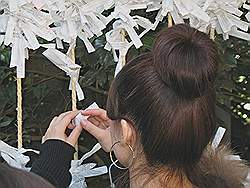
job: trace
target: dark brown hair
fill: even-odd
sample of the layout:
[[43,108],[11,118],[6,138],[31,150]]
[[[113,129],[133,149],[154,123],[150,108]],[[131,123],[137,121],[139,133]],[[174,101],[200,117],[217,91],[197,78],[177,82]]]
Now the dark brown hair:
[[155,42],[152,52],[139,56],[126,64],[114,80],[110,89],[107,105],[108,116],[113,120],[119,120],[123,118],[132,122],[139,136],[148,165],[153,167],[161,165],[166,166],[174,172],[180,171],[185,173],[192,182],[191,172],[201,157],[203,151],[211,139],[216,128],[215,123],[215,93],[214,84],[218,63],[218,55],[216,44],[205,34],[185,24],[180,24],[172,27],[160,33]]
[[13,168],[5,164],[0,163],[0,187],[3,188],[55,188],[52,185],[39,176],[30,172],[24,171],[19,169]]

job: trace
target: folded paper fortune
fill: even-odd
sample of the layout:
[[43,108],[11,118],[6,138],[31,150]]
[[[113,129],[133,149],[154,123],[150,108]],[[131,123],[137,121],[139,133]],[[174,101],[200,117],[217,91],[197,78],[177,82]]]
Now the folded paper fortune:
[[[85,120],[90,116],[85,116],[81,114],[81,111],[73,120],[72,123],[74,124],[72,125],[79,126],[81,121],[84,120]],[[93,103],[87,108],[84,110],[94,109],[98,109],[99,107],[95,102]]]

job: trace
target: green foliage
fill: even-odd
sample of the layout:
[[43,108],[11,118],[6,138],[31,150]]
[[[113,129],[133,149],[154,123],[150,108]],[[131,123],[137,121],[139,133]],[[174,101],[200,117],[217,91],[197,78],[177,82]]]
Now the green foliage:
[[249,42],[237,39],[238,38],[232,38],[225,42],[221,37],[218,37],[216,41],[218,43],[220,54],[221,60],[216,88],[217,92],[217,101],[220,106],[227,111],[232,113],[233,116],[240,119],[245,125],[250,123],[250,112],[243,108],[244,104],[250,103],[250,87],[249,83],[250,67],[250,49]]

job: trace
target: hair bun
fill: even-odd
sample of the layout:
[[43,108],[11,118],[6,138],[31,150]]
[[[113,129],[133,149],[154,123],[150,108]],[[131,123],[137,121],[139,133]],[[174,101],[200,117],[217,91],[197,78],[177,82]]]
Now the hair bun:
[[206,91],[213,87],[217,69],[218,55],[216,45],[206,34],[199,31],[193,28],[186,24],[180,24],[172,27],[160,33],[156,40],[153,50],[153,63],[156,70],[163,81],[167,86],[173,90],[176,94],[185,98],[194,98],[202,96]]

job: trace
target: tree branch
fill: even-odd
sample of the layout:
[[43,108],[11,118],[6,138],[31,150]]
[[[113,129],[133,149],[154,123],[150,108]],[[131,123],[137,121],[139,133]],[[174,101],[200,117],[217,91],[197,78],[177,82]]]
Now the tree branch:
[[[26,70],[27,74],[28,73],[38,74],[50,77],[52,79],[54,78],[60,80],[70,80],[70,78],[69,77],[59,76],[47,73],[34,70]],[[84,88],[86,88],[95,92],[103,95],[107,95],[108,94],[107,91],[99,89],[96,88],[91,86],[85,85],[80,85]]]

